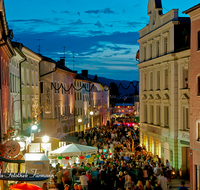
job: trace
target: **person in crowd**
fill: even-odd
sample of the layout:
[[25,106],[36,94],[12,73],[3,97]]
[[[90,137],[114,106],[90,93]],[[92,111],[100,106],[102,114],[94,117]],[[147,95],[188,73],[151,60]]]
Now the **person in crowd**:
[[83,190],[88,190],[88,179],[86,175],[85,176],[85,172],[82,172],[80,178],[81,185]]
[[154,189],[149,180],[146,180],[146,184],[144,186],[144,190],[154,190]]
[[167,169],[167,176],[170,182],[171,182],[171,174],[172,168],[168,160],[167,158],[165,166]]
[[136,187],[135,186],[134,182],[133,182],[131,177],[129,175],[128,180],[127,182],[126,180],[124,187],[126,190],[131,189],[132,190]]
[[78,184],[76,183],[74,183],[72,190],[78,190]]
[[44,184],[43,182],[42,190],[48,190],[46,181]]
[[187,186],[186,188],[185,185],[185,181],[181,181],[181,186],[177,189],[180,190],[188,190]]
[[64,189],[65,190],[69,190],[70,186],[67,184],[65,184]]
[[57,174],[57,186],[58,190],[63,190],[64,189],[65,181],[62,169],[62,166],[61,168],[60,166],[59,171]]
[[164,177],[164,173],[162,172],[161,171],[161,176],[158,182],[158,185],[161,186],[162,190],[167,190],[167,182],[168,182],[166,177]]
[[135,189],[138,190],[143,190],[143,185],[142,181],[139,180]]

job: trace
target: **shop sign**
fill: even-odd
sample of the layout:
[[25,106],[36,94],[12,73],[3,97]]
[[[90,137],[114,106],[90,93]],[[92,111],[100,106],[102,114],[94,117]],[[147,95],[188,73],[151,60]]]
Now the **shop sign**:
[[20,150],[20,144],[18,142],[11,140],[6,143],[7,150],[6,151],[6,155],[10,157],[13,157],[19,154]]

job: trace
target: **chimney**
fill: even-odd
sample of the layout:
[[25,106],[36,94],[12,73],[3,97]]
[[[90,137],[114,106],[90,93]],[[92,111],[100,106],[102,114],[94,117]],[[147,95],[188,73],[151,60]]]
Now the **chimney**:
[[88,78],[88,70],[82,70],[82,76],[86,78]]
[[57,63],[64,66],[65,66],[65,58],[60,58],[59,62],[58,60]]
[[98,76],[96,74],[94,77],[94,80],[98,81]]

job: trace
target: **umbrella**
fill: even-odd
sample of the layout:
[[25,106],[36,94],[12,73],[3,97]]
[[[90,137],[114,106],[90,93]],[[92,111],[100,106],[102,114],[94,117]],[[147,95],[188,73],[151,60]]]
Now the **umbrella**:
[[76,156],[81,155],[85,153],[90,154],[96,153],[97,152],[97,148],[96,147],[86,146],[78,144],[72,144],[74,143],[67,145],[59,148],[55,150],[50,152],[50,154],[58,155],[62,154],[64,156]]
[[12,185],[10,187],[11,190],[42,190],[42,188],[40,188],[40,187],[33,184],[27,183],[22,183],[18,184]]

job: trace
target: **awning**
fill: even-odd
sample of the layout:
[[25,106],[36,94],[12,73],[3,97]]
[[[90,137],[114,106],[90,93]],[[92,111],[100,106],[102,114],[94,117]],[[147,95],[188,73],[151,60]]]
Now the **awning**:
[[98,91],[103,90],[104,90],[104,88],[101,84],[97,83],[94,84]]

